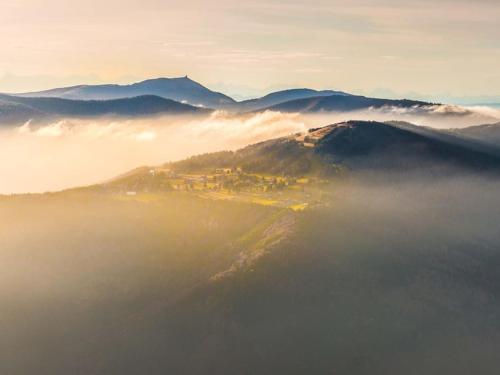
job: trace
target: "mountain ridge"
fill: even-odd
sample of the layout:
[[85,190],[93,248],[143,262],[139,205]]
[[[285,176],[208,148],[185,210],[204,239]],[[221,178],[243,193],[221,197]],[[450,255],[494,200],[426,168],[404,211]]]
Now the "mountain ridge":
[[[273,92],[258,98],[238,102],[226,95],[209,89],[186,76],[175,78],[156,78],[126,85],[111,84],[95,85],[80,85],[21,94],[0,94],[0,122],[13,121],[21,121],[44,116],[44,109],[23,107],[29,100],[55,99],[73,100],[75,108],[80,106],[82,101],[103,105],[99,102],[106,101],[149,97],[148,101],[159,101],[155,97],[210,110],[221,110],[230,114],[248,114],[267,111],[308,114],[329,113],[343,113],[374,110],[389,115],[394,111],[396,119],[402,114],[442,117],[447,116],[468,116],[474,113],[470,110],[453,108],[443,104],[405,99],[389,99],[368,97],[335,90],[317,90],[306,88],[295,88]],[[148,114],[148,110],[135,106],[137,112],[127,111],[131,116]],[[69,111],[65,115],[70,116],[75,115]],[[96,111],[89,105],[89,112]],[[162,112],[156,109],[153,113]],[[17,103],[14,109],[13,103]]]
[[123,84],[81,85],[58,88],[35,92],[17,94],[17,96],[32,97],[57,97],[76,100],[106,100],[135,97],[145,95],[155,95],[163,98],[185,103],[195,106],[201,106],[211,108],[230,104],[235,102],[232,98],[221,93],[210,90],[187,76],[175,78],[156,78],[130,84]]
[[65,117],[72,117],[123,116],[131,117],[142,116],[149,116],[161,114],[191,114],[208,112],[208,110],[192,106],[156,96],[151,95],[147,95],[130,98],[125,98],[106,100],[74,100],[55,97],[19,97],[0,94],[0,122],[8,123],[11,122],[25,122],[34,118],[39,119],[51,119]]
[[193,105],[239,113],[268,110],[309,112],[326,111],[348,111],[372,107],[377,108],[388,106],[404,108],[430,106],[434,103],[402,99],[402,100],[370,98],[336,90],[316,90],[308,88],[294,88],[272,92],[258,98],[239,101],[219,92],[213,91],[186,76],[175,78],[160,77],[130,84],[123,84],[79,85],[34,92],[12,94],[12,96],[29,97],[56,97],[75,100],[105,100],[134,97],[145,95],[153,95]]
[[298,176],[312,174],[328,175],[337,173],[339,169],[345,167],[354,171],[377,170],[388,170],[404,172],[437,168],[444,166],[463,168],[476,171],[491,170],[500,171],[500,148],[489,148],[480,143],[434,131],[421,132],[408,126],[371,121],[360,121],[352,120],[319,128],[310,129],[307,134],[298,134],[257,143],[233,152],[229,151],[195,156],[185,160],[169,164],[174,169],[188,172],[210,168],[234,168],[241,167],[246,172],[266,173]]
[[449,130],[450,133],[468,137],[469,138],[485,142],[487,143],[499,145],[500,143],[500,122],[495,123],[485,124],[472,126],[464,128],[454,129]]
[[259,110],[283,103],[293,100],[336,95],[345,96],[350,96],[352,95],[342,91],[328,90],[317,90],[305,88],[297,88],[293,89],[290,89],[272,92],[259,98],[241,101],[234,105],[235,109],[242,112],[246,112]]
[[308,112],[312,113],[319,112],[341,111],[343,112],[359,110],[371,108],[378,109],[386,107],[391,107],[411,109],[418,109],[440,104],[406,99],[391,99],[373,98],[356,95],[331,95],[325,96],[306,98],[289,101],[272,106],[265,109],[286,112],[299,112],[303,113]]

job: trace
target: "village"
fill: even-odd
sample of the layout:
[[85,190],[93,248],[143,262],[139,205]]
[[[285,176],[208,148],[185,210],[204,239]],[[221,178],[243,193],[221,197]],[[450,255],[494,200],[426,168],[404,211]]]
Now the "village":
[[164,192],[178,192],[195,194],[199,197],[207,199],[249,202],[267,206],[286,207],[296,210],[302,210],[319,201],[317,185],[319,181],[308,178],[297,178],[289,176],[280,176],[250,173],[245,173],[240,167],[235,168],[217,168],[202,174],[191,174],[177,173],[167,168],[153,168],[136,175],[132,178],[126,178],[120,181],[117,185],[124,194],[131,197],[140,195]]

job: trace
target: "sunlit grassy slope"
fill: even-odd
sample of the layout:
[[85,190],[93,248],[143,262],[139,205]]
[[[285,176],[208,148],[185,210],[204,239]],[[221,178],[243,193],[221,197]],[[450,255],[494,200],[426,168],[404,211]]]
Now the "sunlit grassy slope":
[[[0,361],[0,372],[7,374],[36,374],[77,373],[100,357],[99,350],[107,350],[100,346],[110,334],[116,339],[126,332],[129,322],[139,320],[150,310],[165,309],[186,294],[232,267],[250,247],[255,245],[277,218],[278,211],[259,205],[207,200],[181,194],[153,194],[134,197],[99,194],[89,191],[74,191],[52,194],[0,198],[0,298],[2,306],[0,325],[2,331]],[[88,373],[95,373],[92,365]]]
[[[293,231],[271,251],[247,266],[199,287],[166,312],[164,308],[150,310],[144,319],[130,324],[128,333],[137,340],[121,338],[127,342],[126,352],[141,353],[148,361],[148,370],[159,374],[164,367],[174,372],[201,374],[208,373],[289,374],[313,373],[318,374],[466,374],[477,371],[482,374],[494,374],[499,365],[495,349],[500,342],[500,295],[498,269],[500,264],[499,235],[494,219],[498,219],[499,205],[494,199],[497,183],[460,179],[429,186],[405,184],[395,186],[353,185],[338,187],[335,208],[319,207],[294,216]],[[103,366],[110,372],[123,368],[121,352],[112,360],[103,360]],[[129,358],[125,367],[139,373],[145,364]]]
[[0,369],[5,374],[140,374],[144,373],[221,374],[329,373],[350,374],[467,374],[474,372],[493,375],[498,365],[496,350],[500,342],[499,248],[497,182],[457,177],[448,183],[414,181],[392,185],[352,182],[336,183],[326,203],[303,211],[258,204],[200,198],[194,194],[179,192],[141,194],[130,196],[86,189],[53,194],[0,198],[0,299],[2,303]]

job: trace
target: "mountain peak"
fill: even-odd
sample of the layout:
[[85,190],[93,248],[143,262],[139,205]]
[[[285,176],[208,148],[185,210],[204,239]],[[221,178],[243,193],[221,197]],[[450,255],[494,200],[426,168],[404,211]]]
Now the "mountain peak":
[[472,167],[477,170],[493,167],[498,170],[500,160],[498,150],[492,150],[474,142],[455,137],[436,130],[410,125],[370,121],[347,121],[311,130],[304,138],[304,142],[314,147],[316,154],[329,155],[339,162],[358,168],[384,168],[405,170],[405,168],[416,169],[432,166],[450,165]]
[[193,82],[199,84],[199,83],[195,81],[188,77],[188,75],[184,75],[186,76],[174,77],[160,77],[147,79],[139,82],[134,83],[136,84],[140,84],[146,82],[167,82],[178,81]]
[[193,80],[187,76],[172,78],[160,77],[146,80],[132,84],[122,85],[111,84],[103,85],[84,85],[55,89],[39,92],[22,94],[19,96],[36,97],[55,97],[76,100],[105,100],[125,98],[147,95],[153,95],[200,107],[211,108],[218,108],[226,106],[235,102],[232,98],[218,92],[213,91]]
[[193,80],[187,76],[169,78],[167,77],[161,77],[149,79],[132,84],[131,86],[156,85],[179,85],[190,86],[204,89],[209,90],[201,84]]

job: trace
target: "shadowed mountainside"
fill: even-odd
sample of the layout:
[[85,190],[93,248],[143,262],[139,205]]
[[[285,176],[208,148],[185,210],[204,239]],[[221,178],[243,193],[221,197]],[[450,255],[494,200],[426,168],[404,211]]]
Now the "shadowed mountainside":
[[487,147],[480,143],[432,130],[401,123],[386,123],[362,121],[350,121],[310,130],[306,135],[296,135],[258,143],[234,152],[222,152],[191,157],[186,160],[170,164],[174,170],[185,171],[199,171],[221,167],[234,168],[239,167],[248,172],[268,173],[290,175],[302,175],[313,174],[326,175],[338,172],[340,168],[346,168],[356,172],[371,169],[404,171],[447,168],[464,168],[475,171],[488,170],[498,171],[500,166],[500,152],[498,148]]
[[303,113],[312,112],[346,112],[367,109],[371,108],[376,109],[380,109],[384,107],[391,107],[409,109],[424,109],[435,104],[426,102],[403,99],[399,100],[372,98],[362,96],[348,95],[332,95],[334,96],[316,97],[293,100],[272,106],[266,109],[287,112],[299,112]]
[[295,374],[384,375],[389,374],[496,375],[499,364],[497,349],[500,344],[499,231],[498,181],[457,177],[449,180],[415,179],[397,183],[372,184],[369,180],[335,182],[331,204],[300,212],[201,198],[185,193],[141,194],[130,196],[86,190],[53,194],[0,197],[0,261],[0,299],[2,303],[0,371],[7,374],[61,375],[70,373],[93,374]]
[[301,89],[292,89],[274,92],[260,98],[248,100],[237,103],[228,108],[234,111],[241,112],[247,112],[259,110],[271,107],[278,104],[294,100],[330,96],[350,96],[350,94],[341,91],[325,90],[320,91],[305,88]]
[[456,129],[452,129],[449,131],[453,134],[456,134],[478,140],[495,144],[500,145],[500,122],[496,123],[473,126],[464,128]]
[[44,98],[40,97],[23,97],[4,95],[0,95],[0,123],[16,123],[25,122],[31,119],[55,119],[65,117],[73,117],[82,118],[86,117],[109,116],[129,117],[148,116],[160,114],[193,114],[206,112],[207,110],[176,102],[172,100],[150,95],[130,98],[107,100],[73,100],[48,97]]

